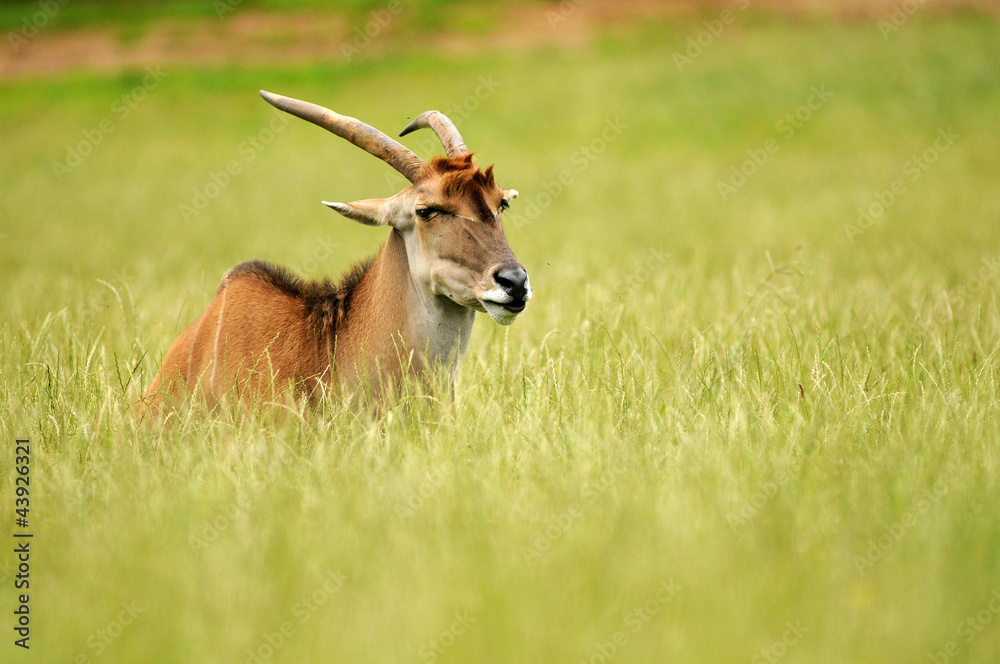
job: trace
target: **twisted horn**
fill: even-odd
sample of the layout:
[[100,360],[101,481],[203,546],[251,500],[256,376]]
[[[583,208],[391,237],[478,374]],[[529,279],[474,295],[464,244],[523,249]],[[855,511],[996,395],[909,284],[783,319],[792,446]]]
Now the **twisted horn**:
[[260,90],[260,94],[268,103],[281,110],[317,125],[349,141],[360,148],[388,163],[411,182],[415,181],[420,169],[423,164],[423,160],[407,148],[375,128],[352,117],[341,115],[329,109],[310,103]]
[[400,137],[421,128],[432,128],[440,139],[446,151],[448,157],[464,155],[469,152],[459,132],[452,121],[440,111],[431,110],[423,113],[416,118],[400,132]]

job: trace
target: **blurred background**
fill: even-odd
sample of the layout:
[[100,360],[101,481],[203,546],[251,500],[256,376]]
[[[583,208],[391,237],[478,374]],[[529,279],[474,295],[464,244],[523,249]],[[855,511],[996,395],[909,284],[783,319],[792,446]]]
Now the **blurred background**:
[[[993,117],[967,112],[969,102],[988,107],[994,100],[992,40],[996,35],[997,3],[984,0],[771,0],[721,2],[574,0],[560,2],[415,0],[346,2],[202,0],[135,2],[38,0],[0,3],[0,88],[4,145],[1,258],[14,296],[7,306],[46,308],[58,280],[33,278],[38,269],[66,278],[58,297],[90,300],[112,296],[97,278],[137,288],[169,278],[213,280],[248,255],[272,258],[313,276],[341,269],[340,261],[379,243],[325,216],[317,200],[389,195],[405,184],[391,170],[312,128],[285,123],[255,95],[259,87],[303,98],[360,118],[393,135],[420,111],[434,107],[451,114],[485,164],[495,163],[505,185],[519,188],[525,196],[511,215],[512,235],[536,263],[567,257],[547,278],[563,280],[624,265],[621,281],[635,268],[629,242],[668,249],[675,258],[702,253],[705,261],[792,260],[796,249],[848,245],[850,252],[823,253],[823,260],[907,270],[882,253],[858,263],[909,209],[966,221],[976,204],[995,210],[995,202],[948,196],[944,182],[968,169],[980,174],[993,163],[980,139],[959,144],[970,163],[943,160],[915,194],[897,196],[885,217],[859,218],[878,192],[902,175],[908,156],[926,150],[948,126],[966,137],[988,129]],[[897,246],[935,272],[960,269],[942,254],[934,224],[909,223]],[[950,240],[965,247],[987,247],[994,235],[979,223],[949,223]],[[438,151],[432,140],[417,133],[410,145],[424,156]],[[232,161],[239,174],[224,175]]]
[[[44,302],[37,291],[54,285],[31,278],[27,265],[53,267],[79,285],[135,274],[133,286],[202,268],[211,281],[244,256],[266,256],[316,276],[378,241],[337,225],[316,206],[319,199],[389,195],[405,183],[388,168],[308,126],[289,125],[255,95],[259,87],[315,101],[395,134],[408,118],[430,107],[450,113],[485,162],[526,196],[511,216],[514,237],[554,258],[571,257],[582,273],[616,265],[631,254],[605,255],[636,240],[680,254],[707,253],[740,261],[736,246],[790,260],[795,247],[849,243],[852,257],[873,247],[871,240],[910,207],[961,216],[942,186],[956,160],[933,166],[934,180],[919,187],[929,200],[902,195],[883,220],[858,216],[904,169],[908,151],[925,151],[947,127],[974,135],[989,118],[965,112],[968,102],[992,103],[991,53],[998,7],[991,1],[738,0],[731,2],[568,0],[562,2],[414,0],[345,2],[202,0],[131,2],[38,0],[0,4],[0,86],[4,117],[4,235],[0,253],[20,305]],[[899,248],[919,241],[919,255],[948,270],[933,226],[908,223]],[[953,242],[984,247],[983,227],[963,222],[953,229]],[[410,145],[424,156],[438,151],[432,140],[417,133]],[[985,158],[980,140],[962,145],[971,159]],[[295,188],[273,188],[293,168]],[[226,177],[226,165],[235,160],[239,173]],[[323,246],[300,239],[330,236]],[[563,170],[573,182],[560,185]]]
[[[1000,312],[1000,5],[994,0],[569,0],[137,1],[37,0],[0,3],[0,432],[37,441],[37,644],[24,662],[417,661],[998,662],[1000,637],[991,598],[1000,586],[1000,415]],[[248,258],[271,260],[310,278],[334,277],[385,241],[385,231],[351,224],[320,203],[393,195],[407,183],[387,165],[315,126],[278,113],[257,96],[259,88],[324,105],[395,135],[417,114],[435,107],[452,117],[481,165],[494,164],[498,182],[521,193],[504,219],[510,245],[531,274],[535,297],[513,327],[478,320],[454,402],[394,412],[378,424],[331,407],[284,422],[236,421],[188,410],[170,427],[141,429],[128,415],[174,339],[207,305],[225,271]],[[424,158],[443,150],[426,130],[401,140]],[[12,496],[13,449],[0,451],[0,496]],[[10,559],[0,556],[0,607],[13,603]],[[131,601],[145,612],[133,621],[121,612]]]

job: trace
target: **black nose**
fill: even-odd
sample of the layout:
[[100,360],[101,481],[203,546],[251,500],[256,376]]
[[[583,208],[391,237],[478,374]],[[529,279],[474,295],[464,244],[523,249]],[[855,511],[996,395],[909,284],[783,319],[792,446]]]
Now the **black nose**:
[[502,268],[494,275],[494,279],[499,286],[516,300],[524,300],[527,290],[526,286],[528,278],[526,271],[520,266],[509,268]]

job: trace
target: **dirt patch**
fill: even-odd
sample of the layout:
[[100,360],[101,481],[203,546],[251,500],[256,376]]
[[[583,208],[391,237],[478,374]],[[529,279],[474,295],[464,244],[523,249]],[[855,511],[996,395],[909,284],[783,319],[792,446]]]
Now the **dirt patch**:
[[[90,27],[70,30],[42,30],[29,39],[12,39],[9,33],[0,49],[0,80],[77,71],[115,72],[149,66],[263,64],[351,60],[406,48],[464,53],[495,50],[526,49],[547,45],[583,46],[610,28],[630,27],[653,19],[673,18],[695,22],[735,5],[741,0],[698,2],[694,0],[565,0],[554,3],[511,4],[502,8],[496,27],[483,34],[447,30],[428,35],[399,27],[406,20],[382,12],[382,22],[370,17],[353,21],[340,14],[320,13],[272,14],[238,9],[227,20],[165,21],[153,25],[143,36],[125,40],[115,29]],[[885,20],[905,0],[749,0],[754,8],[802,17],[825,16],[848,20]],[[1000,14],[1000,5],[993,0],[938,0],[917,7],[915,12],[940,12],[964,9]],[[478,11],[475,5],[456,6],[454,10],[468,15]],[[909,7],[921,0],[906,0]]]
[[333,14],[290,14],[274,15],[248,12],[224,21],[166,21],[156,24],[142,37],[124,40],[113,28],[90,28],[43,32],[26,42],[20,42],[17,52],[8,46],[0,52],[0,79],[79,70],[112,72],[149,66],[169,66],[181,64],[213,64],[279,62],[300,59],[321,59],[340,55],[339,43],[350,38],[346,18]]

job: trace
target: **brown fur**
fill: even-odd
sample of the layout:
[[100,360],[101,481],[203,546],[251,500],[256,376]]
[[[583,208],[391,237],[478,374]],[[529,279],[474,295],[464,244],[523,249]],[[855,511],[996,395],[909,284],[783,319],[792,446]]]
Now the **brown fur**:
[[279,266],[256,260],[237,265],[224,276],[207,310],[183,332],[168,351],[161,368],[146,394],[146,401],[155,406],[164,398],[180,399],[198,383],[212,396],[219,398],[235,389],[237,395],[252,401],[276,398],[275,389],[291,385],[295,394],[314,398],[320,385],[328,383],[337,333],[346,319],[359,284],[363,280],[375,259],[371,258],[353,266],[335,286],[330,280],[316,281],[303,280]]
[[[291,396],[313,401],[332,385],[352,393],[367,386],[376,398],[406,372],[414,370],[423,375],[429,364],[451,362],[452,376],[469,338],[477,300],[459,302],[427,292],[427,285],[418,285],[411,273],[405,237],[394,227],[378,256],[355,265],[338,283],[305,281],[277,266],[256,260],[240,264],[227,273],[207,309],[177,338],[142,401],[156,411],[164,400],[175,402],[198,387],[216,402],[230,395],[246,403],[263,403]],[[476,281],[462,288],[485,291],[496,286],[492,276],[497,265],[518,265],[505,239],[497,210],[503,193],[495,182],[492,167],[480,172],[471,155],[435,159],[424,163],[411,191],[422,185],[426,195],[456,210],[451,224],[430,220],[417,225],[425,229],[419,246],[463,274],[471,274]],[[353,208],[345,216],[356,218],[364,212]],[[372,226],[385,223],[361,219]]]
[[493,198],[498,190],[493,173],[492,164],[484,172],[478,169],[473,158],[473,153],[451,157],[436,157],[425,164],[420,179],[439,178],[441,191],[446,197],[468,200],[479,217],[488,223],[493,223],[497,221],[492,212],[488,203],[489,199]]

